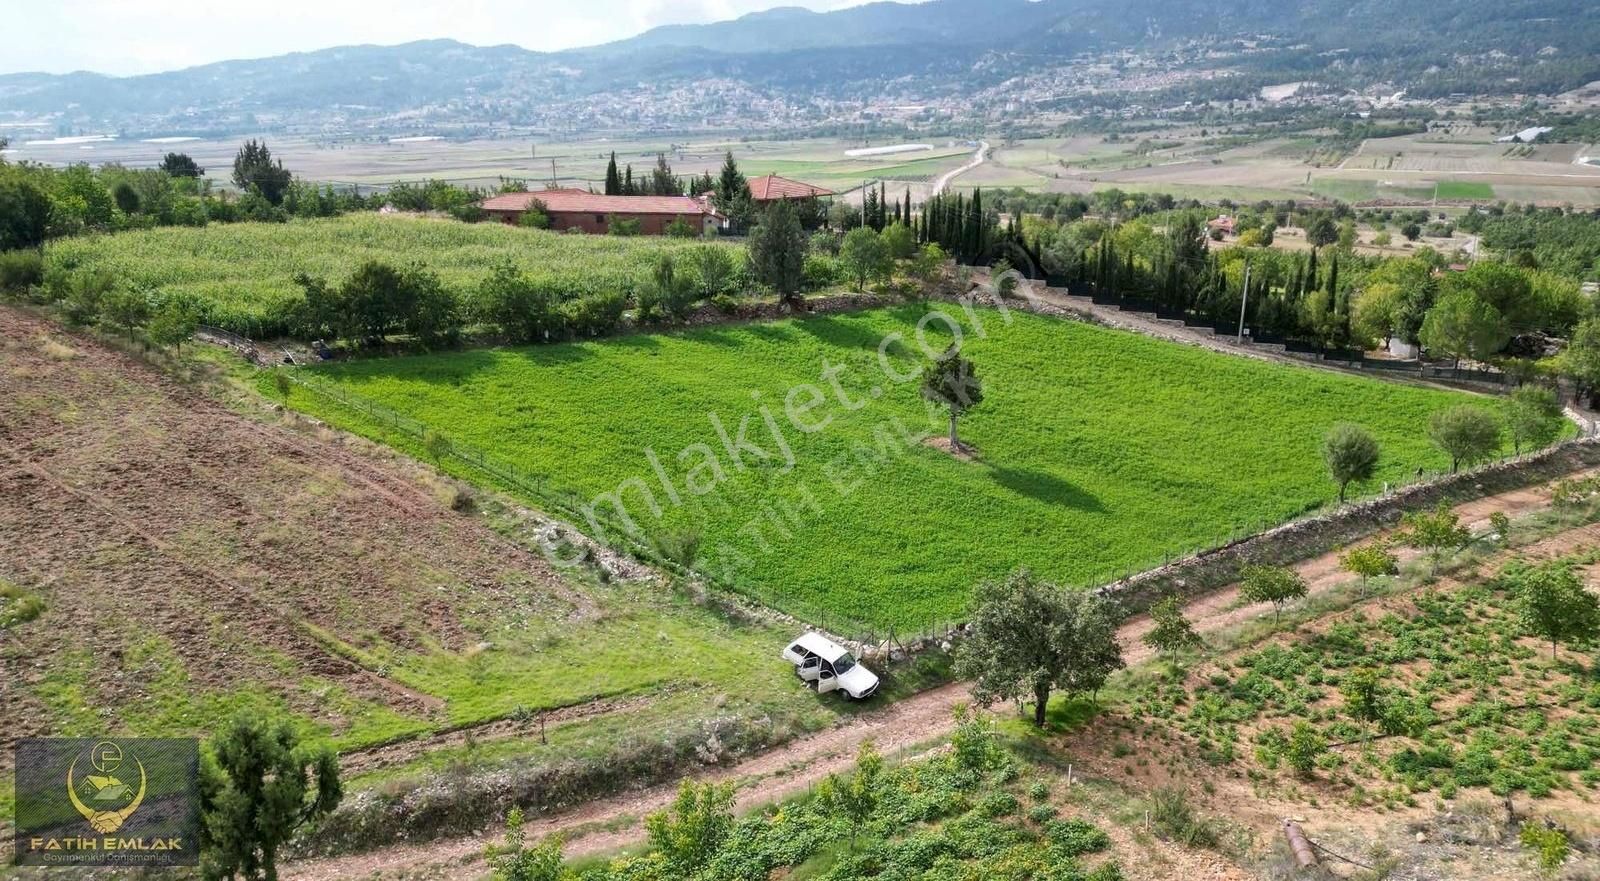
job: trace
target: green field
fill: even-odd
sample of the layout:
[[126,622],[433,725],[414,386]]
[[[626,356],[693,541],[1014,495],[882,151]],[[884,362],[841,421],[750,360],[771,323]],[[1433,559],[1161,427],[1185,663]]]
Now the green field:
[[648,274],[657,253],[685,245],[680,239],[575,235],[520,229],[497,223],[467,224],[452,220],[358,213],[330,219],[295,220],[282,224],[245,223],[197,228],[169,227],[111,235],[57,239],[46,247],[47,263],[56,267],[110,270],[121,280],[168,292],[193,294],[211,305],[206,322],[251,335],[251,327],[271,326],[271,319],[304,296],[292,280],[299,271],[338,280],[368,258],[402,264],[418,261],[441,276],[447,285],[462,289],[475,285],[497,261],[512,260],[534,277],[578,294],[604,290],[630,290]]
[[[341,364],[317,371],[344,389],[414,417],[452,438],[499,454],[585,500],[616,491],[643,534],[701,529],[700,569],[778,608],[839,626],[912,628],[961,617],[974,583],[1023,565],[1070,584],[1087,585],[1312,509],[1334,497],[1318,456],[1321,436],[1337,420],[1356,420],[1371,429],[1384,447],[1379,474],[1366,490],[1448,462],[1424,440],[1427,414],[1467,396],[1225,356],[1097,327],[1030,316],[979,312],[987,338],[978,338],[967,316],[966,349],[984,379],[987,399],[962,422],[963,439],[981,451],[979,462],[960,461],[899,434],[899,428],[941,431],[943,417],[924,408],[915,383],[890,381],[879,364],[879,342],[898,332],[886,363],[904,376],[925,360],[914,342],[920,306],[889,310],[527,349],[485,350]],[[290,403],[370,435],[383,429],[311,393],[297,392]],[[710,419],[714,413],[731,437],[748,417],[748,437],[768,458],[745,449],[736,463]],[[785,416],[784,401],[793,393],[807,425],[832,420],[823,430],[802,434]],[[761,418],[765,406],[794,454],[790,469]],[[851,411],[820,377],[825,364],[845,367],[833,374]],[[646,453],[653,451],[679,498],[673,503]],[[935,321],[926,334],[934,351],[946,344]],[[814,404],[808,382],[828,401]],[[654,517],[646,489],[662,511]]]
[[1494,200],[1495,192],[1492,186],[1486,183],[1457,181],[1443,181],[1437,185],[1437,198],[1451,200]]

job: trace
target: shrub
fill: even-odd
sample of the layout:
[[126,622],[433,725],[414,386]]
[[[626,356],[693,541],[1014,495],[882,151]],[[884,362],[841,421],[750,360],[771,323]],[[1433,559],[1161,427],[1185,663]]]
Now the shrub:
[[44,261],[41,253],[36,250],[16,250],[0,252],[0,290],[24,291],[43,282],[44,276]]
[[1048,824],[1045,833],[1053,848],[1065,856],[1074,857],[1103,850],[1110,846],[1110,836],[1090,823],[1077,819],[1063,821],[1056,821]]
[[1564,864],[1570,851],[1570,841],[1562,830],[1529,821],[1523,824],[1518,838],[1523,848],[1534,854],[1541,870],[1547,874],[1552,875]]
[[1214,829],[1197,814],[1188,799],[1186,792],[1179,788],[1169,787],[1156,790],[1151,796],[1150,818],[1152,826],[1159,836],[1179,843],[1188,847],[1214,847],[1219,839]]

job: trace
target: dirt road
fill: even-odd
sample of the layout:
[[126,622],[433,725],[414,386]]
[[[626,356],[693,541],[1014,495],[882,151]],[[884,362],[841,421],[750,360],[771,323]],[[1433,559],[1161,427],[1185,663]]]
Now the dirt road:
[[987,159],[990,146],[987,141],[982,141],[970,162],[941,176],[934,185],[931,191],[931,195],[939,195],[946,189],[952,180],[982,165]]
[[[931,741],[952,731],[954,707],[970,698],[966,684],[956,682],[903,700],[842,726],[815,734],[728,767],[709,769],[693,777],[703,781],[733,781],[740,789],[738,807],[747,810],[805,789],[828,775],[849,767],[860,744],[871,739],[883,753],[899,752]],[[389,847],[366,854],[293,863],[282,872],[287,881],[332,881],[340,878],[423,874],[436,878],[469,879],[483,875],[482,849],[498,839],[497,835]],[[592,802],[576,810],[534,820],[526,829],[531,840],[559,833],[568,837],[566,855],[574,857],[604,853],[642,841],[641,818],[668,805],[675,792],[675,783]],[[1239,605],[1237,584],[1193,600],[1185,610],[1199,633],[1215,633],[1266,613],[1269,605]],[[1455,508],[1466,525],[1481,529],[1497,510],[1515,518],[1549,505],[1550,487],[1542,484],[1465,503]],[[1339,568],[1337,552],[1306,560],[1296,567],[1314,594],[1326,592],[1350,580]],[[1141,616],[1125,623],[1118,631],[1129,666],[1149,660],[1150,652],[1140,639],[1150,628],[1149,618]]]

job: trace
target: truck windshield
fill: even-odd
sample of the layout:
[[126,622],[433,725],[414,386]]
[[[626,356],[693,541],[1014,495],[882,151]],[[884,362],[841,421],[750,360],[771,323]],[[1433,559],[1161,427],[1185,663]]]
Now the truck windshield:
[[850,654],[845,653],[832,663],[836,674],[841,676],[854,667],[856,662]]

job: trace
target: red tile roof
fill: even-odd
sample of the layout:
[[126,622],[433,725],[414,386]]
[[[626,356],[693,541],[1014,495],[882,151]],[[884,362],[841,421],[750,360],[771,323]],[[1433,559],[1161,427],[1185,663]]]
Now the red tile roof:
[[803,198],[835,195],[832,191],[804,183],[783,178],[776,175],[769,175],[748,181],[753,201],[771,201],[787,198]]
[[703,214],[706,210],[701,202],[689,197],[629,196],[607,196],[572,190],[550,190],[536,192],[501,194],[485,200],[481,206],[488,211],[526,211],[535,200],[544,204],[546,212],[633,215],[679,215],[694,216]]

